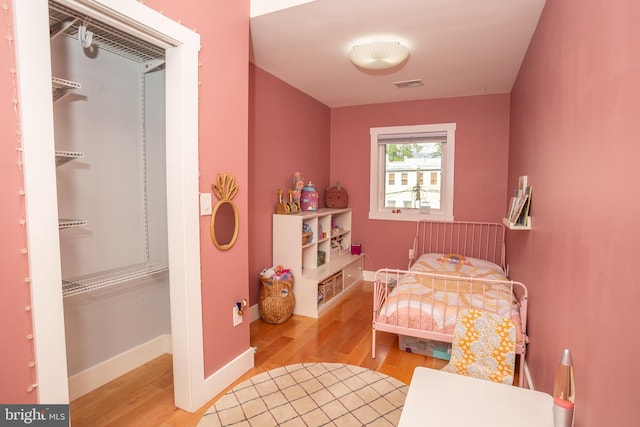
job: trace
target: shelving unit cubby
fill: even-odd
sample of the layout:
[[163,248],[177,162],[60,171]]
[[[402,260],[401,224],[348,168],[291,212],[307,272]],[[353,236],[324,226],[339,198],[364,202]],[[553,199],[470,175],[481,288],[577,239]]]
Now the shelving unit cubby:
[[[293,292],[296,300],[294,314],[317,318],[325,310],[339,300],[352,287],[363,279],[363,255],[351,255],[352,212],[350,208],[338,209],[321,208],[316,211],[303,212],[294,214],[273,214],[273,266],[280,265],[291,270],[294,276]],[[318,289],[322,282],[340,272],[342,273],[341,286],[333,288],[334,293],[328,301]],[[304,242],[302,237],[303,223],[313,231],[309,242]],[[319,265],[319,258],[325,262]]]

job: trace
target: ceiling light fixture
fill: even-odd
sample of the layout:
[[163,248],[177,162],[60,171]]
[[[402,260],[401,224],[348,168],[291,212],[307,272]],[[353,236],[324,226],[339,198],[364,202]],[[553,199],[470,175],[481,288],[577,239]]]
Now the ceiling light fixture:
[[391,68],[400,64],[409,56],[409,49],[398,42],[390,41],[392,42],[372,42],[354,46],[349,55],[349,57],[353,64],[361,68],[373,70],[378,70]]

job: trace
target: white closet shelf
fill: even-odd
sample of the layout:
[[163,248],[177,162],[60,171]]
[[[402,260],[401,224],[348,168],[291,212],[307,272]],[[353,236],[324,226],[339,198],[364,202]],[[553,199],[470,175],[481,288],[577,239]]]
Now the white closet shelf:
[[60,218],[58,221],[59,225],[59,229],[63,229],[67,228],[76,227],[82,226],[87,224],[87,220],[69,219],[64,219]]
[[99,49],[102,49],[135,61],[142,64],[158,59],[164,59],[164,48],[145,41],[107,24],[94,19],[80,12],[51,0],[49,0],[49,25],[51,38],[64,34],[66,36],[77,40],[80,25],[88,22],[87,29],[93,33],[92,45]]
[[71,296],[96,290],[119,284],[136,279],[147,277],[160,273],[168,271],[168,263],[164,262],[151,261],[119,268],[66,279],[64,279],[62,285],[64,298]]
[[63,151],[55,151],[56,161],[56,165],[59,166],[71,160],[84,157],[84,154],[79,152]]
[[69,93],[70,90],[81,88],[80,84],[75,82],[52,76],[52,80],[53,100],[54,102],[60,99],[64,96]]

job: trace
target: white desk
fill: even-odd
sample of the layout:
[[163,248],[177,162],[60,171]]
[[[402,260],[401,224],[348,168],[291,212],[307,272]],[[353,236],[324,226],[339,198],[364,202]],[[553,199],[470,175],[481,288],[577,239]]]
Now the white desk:
[[417,367],[414,372],[399,423],[399,427],[438,426],[455,427],[459,426],[522,427],[553,427],[553,400],[550,395],[540,392],[427,368]]

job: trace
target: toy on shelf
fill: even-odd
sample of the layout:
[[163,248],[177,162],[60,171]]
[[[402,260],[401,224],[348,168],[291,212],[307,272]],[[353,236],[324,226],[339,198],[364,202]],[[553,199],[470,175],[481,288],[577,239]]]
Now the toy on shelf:
[[301,212],[300,204],[294,198],[293,194],[293,190],[289,190],[289,201],[285,202],[283,199],[283,194],[284,190],[279,188],[278,193],[278,202],[276,212],[279,214],[288,214]]
[[304,211],[317,211],[318,207],[318,194],[313,184],[310,180],[309,182],[303,189],[301,193],[301,209]]

